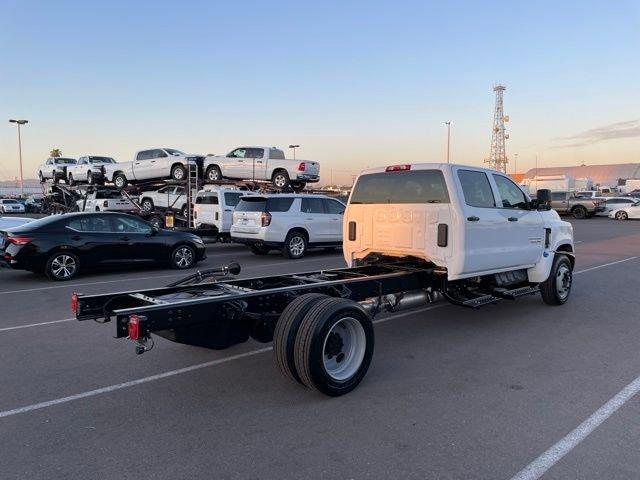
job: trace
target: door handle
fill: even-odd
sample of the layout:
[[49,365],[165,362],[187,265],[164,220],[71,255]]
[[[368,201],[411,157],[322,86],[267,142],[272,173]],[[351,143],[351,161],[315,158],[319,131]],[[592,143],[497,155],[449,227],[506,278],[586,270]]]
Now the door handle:
[[518,218],[516,217],[509,217],[508,220],[510,222],[514,222],[518,221]]
[[78,241],[82,239],[82,237],[78,235],[73,235],[75,236],[71,237],[73,241]]
[[479,217],[475,216],[474,216],[467,217],[467,220],[473,222],[479,221],[480,219]]

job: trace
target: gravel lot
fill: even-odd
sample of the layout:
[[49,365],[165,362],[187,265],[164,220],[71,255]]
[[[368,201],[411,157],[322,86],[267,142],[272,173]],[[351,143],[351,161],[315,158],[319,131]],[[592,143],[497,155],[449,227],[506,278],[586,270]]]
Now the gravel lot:
[[[640,397],[630,391],[623,402],[613,403],[601,425],[561,440],[640,376],[640,301],[638,277],[640,266],[640,222],[619,222],[598,218],[574,222],[577,245],[577,269],[571,301],[563,307],[546,307],[537,296],[486,307],[476,311],[441,304],[398,314],[376,325],[376,351],[368,376],[358,389],[347,396],[330,399],[287,382],[276,369],[269,346],[250,342],[219,352],[157,340],[154,351],[136,357],[131,342],[113,339],[113,326],[71,320],[69,297],[74,290],[91,293],[160,286],[184,275],[165,269],[93,273],[66,284],[53,283],[27,272],[0,271],[0,359],[0,462],[2,479],[348,479],[511,479],[538,478],[621,479],[640,478]],[[301,261],[289,261],[276,254],[256,258],[242,245],[210,245],[202,269],[237,259],[243,266],[242,276],[259,276],[344,266],[341,254],[313,253]],[[559,441],[559,445],[526,472],[514,477]]]

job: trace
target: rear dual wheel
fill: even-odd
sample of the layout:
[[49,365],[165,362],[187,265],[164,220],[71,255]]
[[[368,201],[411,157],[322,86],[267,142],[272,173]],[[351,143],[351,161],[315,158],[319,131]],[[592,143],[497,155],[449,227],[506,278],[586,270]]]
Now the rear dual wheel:
[[319,294],[306,294],[296,299],[286,307],[277,323],[274,335],[274,352],[277,365],[285,376],[302,384],[330,396],[338,396],[343,395],[355,389],[365,376],[372,358],[374,346],[374,336],[373,325],[370,318],[360,305],[348,299],[334,298]]

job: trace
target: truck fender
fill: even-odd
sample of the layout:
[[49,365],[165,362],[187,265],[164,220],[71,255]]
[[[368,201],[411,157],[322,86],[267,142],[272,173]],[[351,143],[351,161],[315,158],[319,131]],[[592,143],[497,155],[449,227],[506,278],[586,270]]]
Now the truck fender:
[[533,283],[540,283],[545,281],[548,277],[551,271],[556,254],[564,254],[568,256],[571,262],[572,268],[575,264],[575,253],[572,240],[566,239],[560,239],[553,244],[552,243],[552,248],[545,248],[541,257],[537,264],[533,267],[527,270],[529,281]]

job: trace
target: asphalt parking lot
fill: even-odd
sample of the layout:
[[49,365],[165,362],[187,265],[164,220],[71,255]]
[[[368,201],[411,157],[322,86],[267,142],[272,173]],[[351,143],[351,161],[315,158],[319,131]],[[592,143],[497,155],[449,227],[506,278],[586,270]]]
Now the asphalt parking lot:
[[[0,271],[0,359],[0,479],[200,479],[349,479],[399,478],[432,479],[640,479],[640,396],[635,396],[640,372],[640,297],[637,279],[640,268],[640,222],[620,222],[597,218],[573,222],[577,244],[577,273],[568,305],[549,308],[537,296],[473,310],[439,304],[386,317],[376,325],[376,352],[366,380],[352,394],[330,399],[290,383],[276,371],[269,344],[246,343],[219,352],[157,340],[153,351],[136,357],[131,342],[113,339],[114,326],[70,320],[69,297],[73,291],[93,293],[160,286],[184,275],[168,269],[91,273],[63,285],[26,272]],[[238,245],[210,245],[204,268],[236,260],[242,264],[244,277],[342,267],[342,254],[318,251],[297,262],[273,254],[259,258]]]

